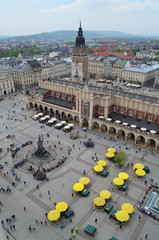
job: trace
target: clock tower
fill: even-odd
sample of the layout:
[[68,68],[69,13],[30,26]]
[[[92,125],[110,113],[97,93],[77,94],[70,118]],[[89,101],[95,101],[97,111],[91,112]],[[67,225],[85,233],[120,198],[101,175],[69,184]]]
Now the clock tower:
[[83,35],[82,27],[81,26],[81,21],[78,32],[78,36],[76,38],[76,43],[74,47],[73,48],[72,65],[72,75],[73,81],[84,83],[86,83],[88,80],[88,49],[86,45],[85,44],[85,39]]

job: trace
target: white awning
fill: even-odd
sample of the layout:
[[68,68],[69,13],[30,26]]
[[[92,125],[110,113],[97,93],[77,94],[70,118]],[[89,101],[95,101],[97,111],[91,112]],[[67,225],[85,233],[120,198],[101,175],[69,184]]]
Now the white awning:
[[132,125],[129,127],[133,128],[136,128],[136,125]]
[[116,120],[115,123],[121,123],[121,121],[120,120]]
[[64,129],[70,129],[70,126],[65,126]]
[[61,121],[61,124],[66,124],[66,121]]
[[155,134],[156,134],[156,131],[154,130],[150,130],[150,133]]
[[47,118],[43,117],[39,119],[41,120],[39,121],[42,121],[47,120],[45,119]]
[[110,118],[105,119],[108,121],[109,121],[113,120]]
[[123,126],[128,126],[128,123],[125,122],[121,124],[125,125]]
[[144,128],[141,128],[142,131],[146,131],[148,129]]
[[57,127],[61,127],[63,125],[61,123],[57,123],[56,125]]
[[73,127],[75,125],[71,123],[69,124],[68,125],[68,126]]

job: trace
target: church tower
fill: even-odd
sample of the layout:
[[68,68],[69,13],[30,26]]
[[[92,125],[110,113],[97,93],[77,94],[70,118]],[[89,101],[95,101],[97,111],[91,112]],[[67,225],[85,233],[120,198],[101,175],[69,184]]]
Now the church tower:
[[86,45],[85,44],[85,39],[83,35],[82,27],[81,26],[81,21],[78,32],[78,36],[76,38],[76,43],[74,49],[73,47],[72,65],[72,75],[73,81],[84,83],[86,83],[88,80],[88,49]]

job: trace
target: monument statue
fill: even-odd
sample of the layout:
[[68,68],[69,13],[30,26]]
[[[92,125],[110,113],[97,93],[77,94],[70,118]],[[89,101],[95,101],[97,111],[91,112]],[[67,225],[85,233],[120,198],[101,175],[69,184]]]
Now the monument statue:
[[48,151],[47,152],[43,145],[43,137],[39,135],[37,145],[38,146],[36,152],[35,150],[34,156],[35,156],[39,159],[43,159],[51,155],[50,154]]

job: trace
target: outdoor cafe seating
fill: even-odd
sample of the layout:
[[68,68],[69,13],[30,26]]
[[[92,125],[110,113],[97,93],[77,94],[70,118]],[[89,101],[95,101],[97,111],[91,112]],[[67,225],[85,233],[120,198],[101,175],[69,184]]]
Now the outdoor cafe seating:
[[96,227],[92,226],[93,225],[88,224],[84,230],[85,232],[92,236],[94,236],[95,231],[97,230]]
[[119,240],[113,236],[112,235],[111,239],[108,240]]
[[145,166],[144,169],[145,172],[148,173],[150,172],[150,170],[148,166]]
[[105,212],[110,213],[111,209],[112,211],[113,205],[111,204],[106,204],[105,208],[104,206],[104,211],[107,211]]
[[115,213],[118,212],[114,209],[112,210],[111,211],[109,217],[113,219],[117,219],[115,217]]
[[84,189],[81,193],[81,196],[85,196],[84,197],[88,195],[90,192],[88,189]]
[[69,208],[67,208],[67,210],[65,212],[65,217],[68,218],[74,215],[74,211]]
[[128,188],[128,184],[124,184],[118,188],[120,189],[118,190],[126,191]]
[[109,172],[110,171],[104,170],[106,171],[98,172],[97,173],[97,174],[104,177],[108,176]]

